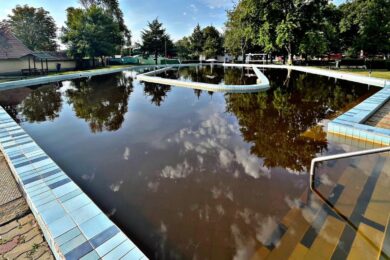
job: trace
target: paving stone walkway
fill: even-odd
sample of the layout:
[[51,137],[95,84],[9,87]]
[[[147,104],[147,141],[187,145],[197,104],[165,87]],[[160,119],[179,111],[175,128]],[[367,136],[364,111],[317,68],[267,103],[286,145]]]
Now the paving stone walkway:
[[5,159],[0,152],[0,260],[7,259],[54,259],[52,254],[33,215],[30,211],[28,206],[21,193],[16,183]]
[[366,124],[377,127],[388,129],[390,129],[390,101],[387,101],[376,113],[367,120]]

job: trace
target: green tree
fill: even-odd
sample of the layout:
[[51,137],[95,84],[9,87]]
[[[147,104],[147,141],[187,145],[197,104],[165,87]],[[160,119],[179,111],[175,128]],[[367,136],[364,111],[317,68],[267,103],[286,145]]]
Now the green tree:
[[117,23],[108,12],[93,4],[89,9],[71,8],[67,8],[67,16],[66,27],[62,28],[62,42],[67,45],[69,53],[74,57],[80,59],[86,57],[92,58],[97,57],[111,56],[115,54],[116,50],[122,43],[121,36],[118,23]]
[[57,28],[54,19],[50,16],[48,11],[47,11],[42,8],[36,8],[26,5],[22,6],[18,5],[12,10],[12,14],[9,15],[7,20],[5,21],[8,25],[15,36],[19,39],[31,50],[52,51],[56,50],[57,46],[55,39],[56,39],[56,32]]
[[326,38],[323,32],[319,31],[309,31],[305,33],[305,34],[299,45],[299,51],[301,54],[314,56],[316,55],[320,55],[324,53],[328,50],[328,43]]
[[191,56],[191,51],[190,47],[191,43],[189,38],[187,37],[183,37],[183,38],[179,40],[175,43],[175,47],[177,55],[180,59],[188,60]]
[[157,18],[151,22],[148,22],[148,28],[142,31],[142,43],[141,48],[143,52],[149,54],[153,54],[157,65],[158,61],[158,55],[163,55],[167,52],[172,52],[173,44],[162,23],[159,22]]
[[[91,7],[93,5],[97,5],[108,11],[118,23],[119,25],[119,30],[121,31],[123,39],[122,46],[123,47],[129,47],[131,44],[131,32],[127,27],[124,20],[123,13],[119,5],[119,1],[117,0],[79,0],[82,6],[83,6],[87,9]],[[122,51],[124,51],[123,49],[122,47]]]
[[201,28],[199,24],[194,28],[192,35],[191,34],[190,39],[191,45],[190,43],[191,54],[192,58],[199,59],[200,56],[203,50],[204,40],[203,33]]
[[340,31],[343,42],[343,50],[349,50],[353,53],[357,53],[361,50],[371,54],[382,53],[386,53],[390,52],[390,2],[387,0],[372,0],[368,1],[362,0],[353,0],[340,6],[340,10],[342,11],[342,18],[340,22]]
[[224,54],[223,53],[223,40],[220,34],[217,29],[213,26],[206,26],[202,31],[204,42],[202,53],[207,58],[214,58],[218,55]]
[[250,45],[254,42],[256,35],[256,28],[253,22],[255,18],[256,14],[255,1],[241,1],[232,9],[227,12],[228,20],[225,25],[226,28],[224,42],[224,46],[231,54],[237,58],[241,54],[245,62],[245,56],[246,52]]

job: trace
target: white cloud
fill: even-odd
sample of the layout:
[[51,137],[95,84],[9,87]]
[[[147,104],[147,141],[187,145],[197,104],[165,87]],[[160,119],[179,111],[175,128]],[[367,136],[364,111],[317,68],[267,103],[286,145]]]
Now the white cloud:
[[124,153],[123,154],[123,158],[124,160],[128,160],[130,155],[130,151],[129,147],[126,147]]
[[222,149],[219,153],[219,160],[222,167],[227,168],[231,163],[234,159],[234,155],[228,150],[226,149]]
[[275,244],[275,240],[279,238],[281,234],[279,234],[278,230],[278,224],[274,218],[270,216],[269,216],[264,220],[263,220],[260,226],[257,231],[256,237],[258,241],[259,241],[264,245],[269,246],[267,245]]
[[123,180],[120,181],[110,185],[110,189],[114,192],[118,192],[120,190],[122,183],[123,185]]
[[240,230],[238,226],[234,224],[231,227],[231,232],[233,236],[235,243],[235,247],[236,251],[234,256],[233,259],[236,260],[251,259],[253,256],[255,251],[255,247],[256,243],[254,239],[250,238],[251,237],[247,238],[243,235],[242,235]]
[[193,169],[188,163],[186,159],[183,163],[180,163],[175,166],[176,167],[168,166],[167,166],[162,170],[161,175],[162,177],[172,179],[177,179],[184,178],[188,176],[192,173]]
[[233,1],[231,0],[200,0],[211,9],[222,8],[226,8],[224,9],[231,8],[233,5]]
[[270,171],[268,168],[261,165],[261,160],[257,157],[249,153],[246,149],[240,148],[236,148],[235,150],[236,162],[241,165],[242,165],[246,174],[254,178],[258,178],[262,176],[270,177]]

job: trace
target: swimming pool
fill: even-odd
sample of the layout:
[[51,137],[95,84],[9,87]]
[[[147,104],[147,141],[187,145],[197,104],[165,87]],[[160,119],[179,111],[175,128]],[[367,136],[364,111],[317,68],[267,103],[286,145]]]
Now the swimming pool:
[[[308,169],[311,159],[319,155],[337,153],[355,148],[328,140],[323,125],[339,113],[376,92],[376,88],[292,71],[289,79],[285,70],[265,70],[264,74],[269,78],[271,87],[268,91],[255,93],[216,93],[138,81],[132,78],[134,73],[126,72],[80,80],[66,81],[56,84],[5,91],[0,93],[0,103],[61,167],[113,220],[151,258],[228,258],[251,255],[258,247],[275,245],[275,233],[282,219],[291,209],[291,201],[301,197],[308,187]],[[222,81],[222,72],[217,70],[218,83]],[[247,74],[246,69],[237,69],[235,73]],[[183,77],[183,70],[174,76]],[[250,83],[250,79],[244,79],[244,83]]]

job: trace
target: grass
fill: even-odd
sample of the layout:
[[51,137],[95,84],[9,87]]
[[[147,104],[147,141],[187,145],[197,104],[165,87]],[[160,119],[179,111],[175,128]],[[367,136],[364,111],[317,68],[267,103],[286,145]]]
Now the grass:
[[[333,71],[345,72],[369,77],[370,75],[368,70],[364,69],[356,69],[350,68],[352,69],[341,69],[335,70]],[[372,70],[371,75],[371,77],[373,77],[385,79],[390,79],[390,71],[388,70]],[[315,68],[325,69],[327,68],[321,67],[316,67],[315,65]]]
[[[386,79],[390,79],[390,71],[386,70],[372,70],[371,77],[374,77]],[[340,71],[343,71],[355,74],[366,76],[370,76],[369,73],[369,71],[362,69],[340,69]]]

